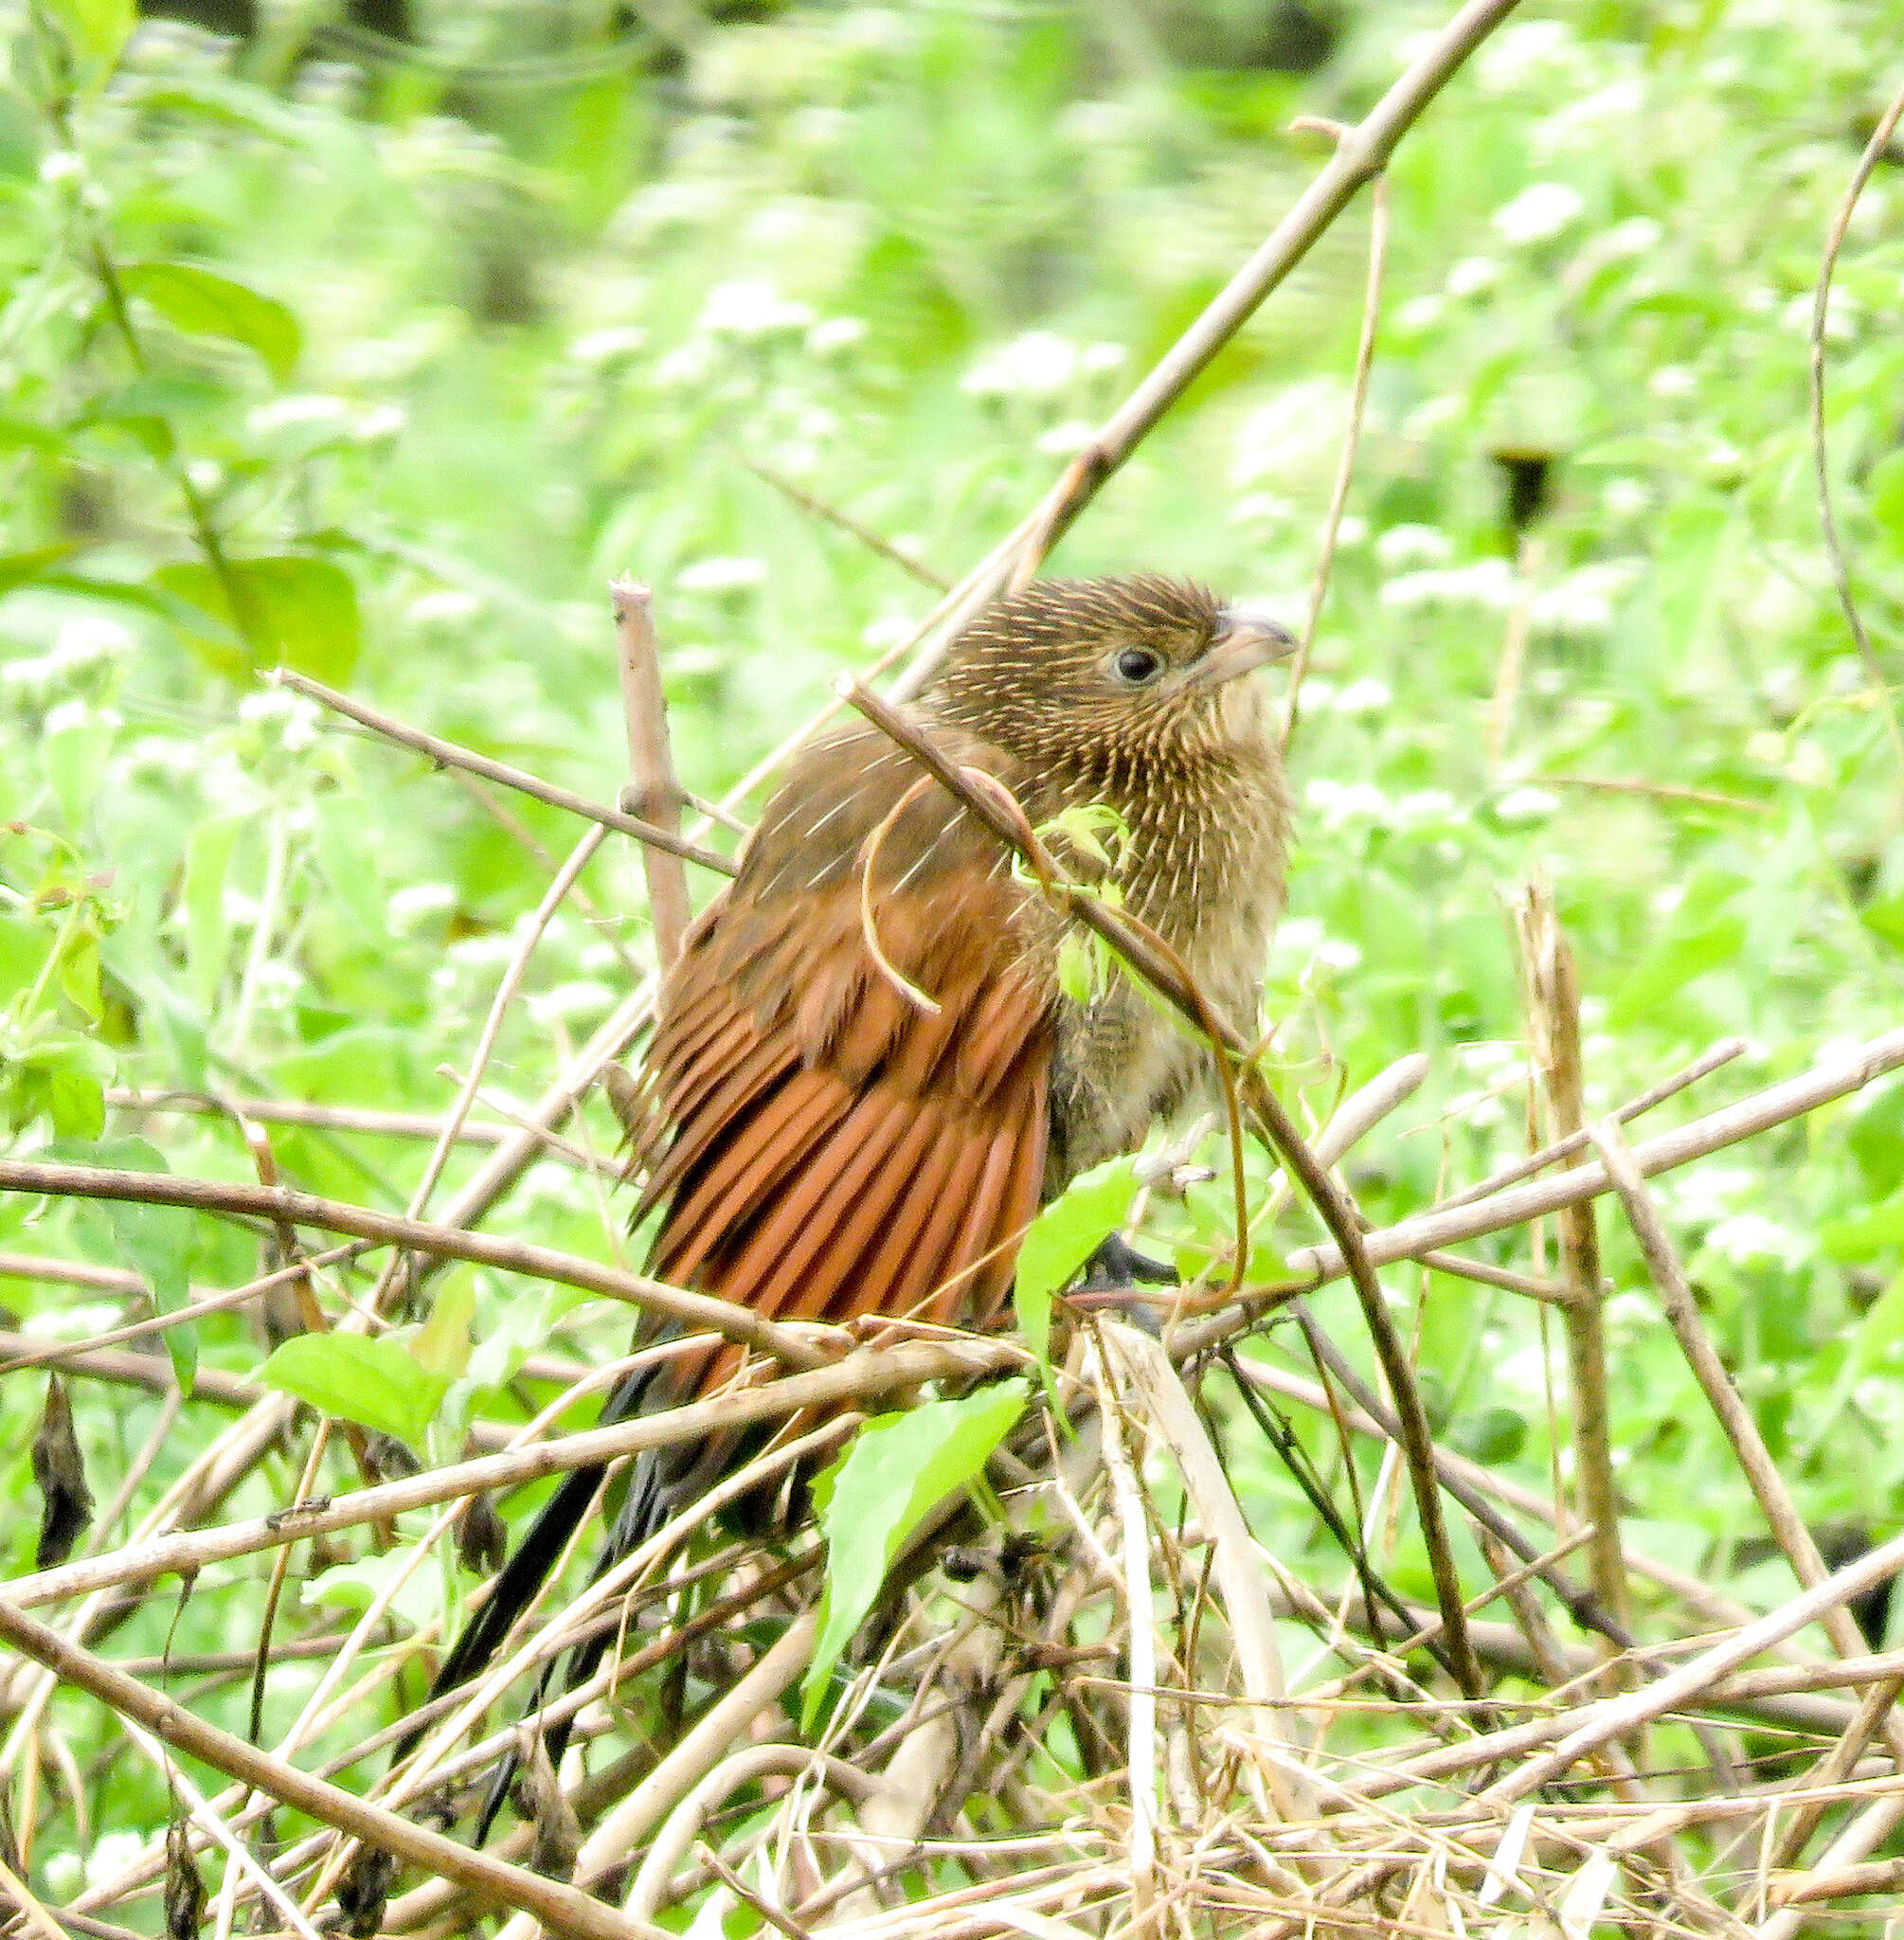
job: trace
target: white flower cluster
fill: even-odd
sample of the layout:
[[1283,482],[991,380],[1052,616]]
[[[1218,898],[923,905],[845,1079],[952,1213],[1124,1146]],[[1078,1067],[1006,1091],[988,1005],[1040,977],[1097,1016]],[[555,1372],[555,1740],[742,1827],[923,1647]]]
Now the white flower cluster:
[[239,723],[259,728],[286,753],[296,754],[311,748],[321,737],[321,712],[315,703],[286,689],[268,688],[243,697],[237,710]]
[[982,397],[1023,396],[1047,400],[1069,392],[1080,380],[1119,368],[1128,355],[1123,346],[1108,341],[1082,344],[1049,331],[1033,331],[987,351],[961,379],[961,389],[968,394]]
[[762,584],[767,577],[768,566],[764,559],[753,556],[709,555],[691,564],[677,574],[674,583],[678,590],[719,594],[743,590]]
[[408,420],[404,408],[393,403],[364,404],[329,393],[293,393],[273,399],[253,407],[247,414],[246,427],[253,436],[261,437],[290,431],[314,435],[327,442],[339,440],[362,444],[384,442],[401,434]]
[[56,631],[52,647],[45,655],[9,660],[0,668],[0,687],[42,696],[73,683],[77,675],[130,655],[136,645],[130,632],[119,622],[104,616],[83,615],[63,620]]
[[1493,228],[1511,245],[1523,246],[1550,241],[1576,222],[1585,209],[1585,200],[1577,190],[1563,182],[1534,183],[1496,210],[1491,220]]

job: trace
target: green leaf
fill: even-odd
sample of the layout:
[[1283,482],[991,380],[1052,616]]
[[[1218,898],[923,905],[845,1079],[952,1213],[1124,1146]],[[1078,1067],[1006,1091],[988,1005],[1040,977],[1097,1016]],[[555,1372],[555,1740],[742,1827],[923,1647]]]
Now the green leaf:
[[301,346],[301,330],[293,313],[282,304],[225,275],[195,264],[174,261],[152,261],[127,266],[121,276],[127,294],[144,299],[173,328],[189,334],[209,335],[238,342],[257,352],[280,382],[290,377]]
[[1867,485],[1871,507],[1875,519],[1894,548],[1904,552],[1904,451],[1893,451],[1872,467]]
[[429,1319],[407,1342],[418,1363],[427,1372],[450,1383],[460,1377],[467,1370],[471,1356],[475,1297],[474,1277],[466,1266],[440,1283]]
[[354,584],[347,571],[329,559],[293,554],[227,560],[227,569],[238,597],[235,610],[225,581],[203,561],[180,562],[161,567],[153,576],[153,584],[189,603],[180,622],[189,643],[213,669],[235,679],[279,662],[332,685],[349,678],[361,650],[361,623]]
[[67,542],[0,555],[0,595],[40,580],[52,568],[72,555],[78,548],[74,543]]
[[803,1721],[810,1728],[836,1660],[871,1608],[893,1556],[930,1509],[978,1477],[995,1448],[1022,1413],[1030,1392],[1028,1382],[1013,1378],[956,1400],[933,1402],[868,1422],[831,1475],[820,1520],[829,1554],[815,1652],[803,1684]]
[[230,927],[225,906],[225,892],[233,849],[245,821],[240,817],[224,817],[198,822],[187,842],[182,900],[190,986],[201,1006],[209,1011],[225,972]]
[[1105,1236],[1123,1225],[1139,1187],[1134,1159],[1121,1157],[1078,1176],[1059,1197],[1042,1211],[1028,1229],[1018,1254],[1013,1301],[1018,1322],[1028,1345],[1042,1363],[1048,1361],[1052,1298],[1087,1261]]
[[[363,1611],[413,1559],[415,1544],[402,1544],[382,1554],[369,1554],[322,1571],[306,1581],[302,1592],[304,1599]],[[436,1573],[427,1567],[416,1567],[397,1591],[388,1608],[414,1627],[424,1625],[441,1613]]]
[[1852,1384],[1896,1361],[1899,1341],[1904,1339],[1904,1273],[1897,1274],[1864,1316],[1855,1335],[1844,1378]]
[[135,0],[48,0],[48,13],[63,29],[75,51],[96,66],[102,78],[117,62],[136,18]]
[[68,828],[77,832],[104,779],[105,763],[117,734],[116,716],[99,710],[87,708],[74,712],[59,728],[42,735],[43,758],[46,775],[54,789]]
[[1747,885],[1738,876],[1711,872],[1696,880],[1672,916],[1669,931],[1643,954],[1609,1006],[1608,1027],[1615,1031],[1629,1030],[1645,1020],[1660,1005],[1697,977],[1738,959],[1747,936],[1746,918],[1729,907]]
[[17,994],[32,987],[56,939],[45,925],[9,913],[0,913],[0,1004],[4,1004]]
[[371,1338],[351,1333],[307,1334],[284,1342],[269,1357],[258,1375],[262,1383],[308,1402],[325,1413],[386,1432],[412,1446],[421,1446],[431,1419],[448,1389],[448,1379],[425,1370],[405,1343],[389,1336]]
[[95,1141],[103,1134],[105,1121],[104,1087],[99,1079],[83,1070],[56,1070],[45,1076],[46,1110],[57,1137]]
[[1069,1001],[1080,1006],[1087,1005],[1093,997],[1093,966],[1089,944],[1084,937],[1068,931],[1060,940],[1057,961],[1057,979],[1062,993]]

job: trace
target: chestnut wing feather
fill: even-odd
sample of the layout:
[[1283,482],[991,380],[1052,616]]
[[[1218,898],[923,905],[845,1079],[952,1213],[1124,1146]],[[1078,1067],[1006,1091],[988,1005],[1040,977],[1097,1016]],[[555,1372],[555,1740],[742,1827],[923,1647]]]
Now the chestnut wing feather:
[[[839,1321],[872,1313],[967,1323],[990,1317],[1008,1293],[1018,1236],[1035,1212],[1043,1175],[1054,992],[1029,960],[1017,917],[1022,896],[992,838],[879,738],[854,730],[810,749],[770,804],[734,886],[696,925],[669,979],[645,1070],[652,1118],[641,1214],[661,1209],[649,1270],[777,1318]],[[676,1363],[670,1399],[716,1387],[736,1364],[733,1349]],[[861,878],[871,853],[871,907],[884,969],[864,935]],[[938,1004],[925,1010],[890,971]]]

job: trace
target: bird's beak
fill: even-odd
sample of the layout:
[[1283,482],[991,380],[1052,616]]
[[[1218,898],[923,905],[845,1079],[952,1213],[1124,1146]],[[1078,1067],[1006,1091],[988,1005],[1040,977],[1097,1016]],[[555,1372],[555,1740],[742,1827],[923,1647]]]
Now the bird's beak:
[[1287,629],[1267,616],[1235,609],[1225,609],[1221,618],[1221,628],[1212,645],[1188,670],[1184,685],[1197,689],[1212,689],[1292,655],[1298,642]]

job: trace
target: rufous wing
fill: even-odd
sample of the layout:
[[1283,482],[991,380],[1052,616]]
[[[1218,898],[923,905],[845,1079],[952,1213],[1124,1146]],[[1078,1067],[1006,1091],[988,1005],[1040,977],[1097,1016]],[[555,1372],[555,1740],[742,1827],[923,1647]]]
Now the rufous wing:
[[[887,742],[853,730],[810,749],[770,804],[734,886],[694,926],[668,980],[644,1077],[652,1116],[641,1213],[662,1210],[648,1270],[780,1320],[843,1320],[872,1314],[968,1324],[993,1315],[1009,1290],[1018,1238],[1035,1212],[1044,1173],[1053,990],[1027,953],[1018,916],[1022,896],[996,842]],[[730,1349],[682,1365],[669,1384],[674,1397],[718,1384],[735,1364]]]

